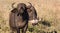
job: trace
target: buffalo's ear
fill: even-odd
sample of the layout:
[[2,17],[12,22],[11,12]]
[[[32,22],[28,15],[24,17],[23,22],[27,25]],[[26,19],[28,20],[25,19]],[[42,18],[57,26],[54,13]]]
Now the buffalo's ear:
[[31,12],[31,8],[30,10],[31,6],[29,5],[27,6],[26,6],[28,14],[29,13]]
[[16,13],[17,12],[17,8],[13,8],[15,9],[11,10],[11,12]]

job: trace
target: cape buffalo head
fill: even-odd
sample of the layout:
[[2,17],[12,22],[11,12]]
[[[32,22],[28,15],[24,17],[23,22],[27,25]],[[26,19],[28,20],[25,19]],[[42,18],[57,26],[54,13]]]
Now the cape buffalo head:
[[12,4],[12,9],[13,8],[15,10],[10,12],[17,13],[15,12],[19,13],[16,15],[23,14],[26,10],[26,5],[24,3],[20,3],[16,5],[18,6],[16,7],[13,6],[15,3]]
[[27,6],[27,11],[29,15],[29,22],[33,23],[32,24],[32,25],[36,25],[38,22],[39,21],[37,17],[37,13],[35,7],[34,9],[34,5],[33,7],[31,3],[28,4],[31,4]]

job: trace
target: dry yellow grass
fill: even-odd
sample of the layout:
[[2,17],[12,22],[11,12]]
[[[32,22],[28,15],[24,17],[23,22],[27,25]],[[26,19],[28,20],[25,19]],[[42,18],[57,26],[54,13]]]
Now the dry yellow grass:
[[[42,24],[38,24],[40,25],[35,27],[41,30],[48,31],[56,30],[58,33],[60,33],[60,0],[0,0],[0,33],[10,33],[9,22],[9,14],[12,9],[11,4],[15,2],[18,3],[22,3],[22,2],[27,4],[27,2],[31,2],[32,4],[35,8],[39,17],[40,18],[44,18],[42,19],[46,20],[50,22],[52,26],[50,27],[43,26]],[[27,33],[30,33],[28,30]],[[37,33],[35,32],[34,32],[32,33]],[[35,30],[37,30],[36,28]]]

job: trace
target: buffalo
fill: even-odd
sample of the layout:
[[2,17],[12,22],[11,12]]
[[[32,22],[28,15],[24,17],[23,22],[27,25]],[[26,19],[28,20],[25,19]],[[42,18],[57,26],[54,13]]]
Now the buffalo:
[[17,33],[20,33],[20,28],[22,31],[22,33],[26,33],[28,27],[28,23],[31,22],[33,24],[31,25],[36,25],[38,22],[37,13],[35,9],[32,5],[33,4],[29,3],[31,5],[26,6],[26,4],[22,3],[17,4],[17,7],[14,8],[13,6],[14,4],[13,2],[12,7],[13,9],[11,11],[9,15],[9,24],[12,31],[11,33],[14,33],[15,30]]

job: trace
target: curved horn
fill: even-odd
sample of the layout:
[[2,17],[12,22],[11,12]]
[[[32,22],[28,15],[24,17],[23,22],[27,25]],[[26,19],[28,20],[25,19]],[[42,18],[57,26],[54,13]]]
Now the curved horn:
[[16,2],[12,3],[12,7],[12,8],[16,8],[13,6],[15,3]]
[[28,3],[32,6],[32,5],[29,1]]
[[32,4],[29,2],[28,1],[29,5],[27,7],[28,9],[32,7]]

